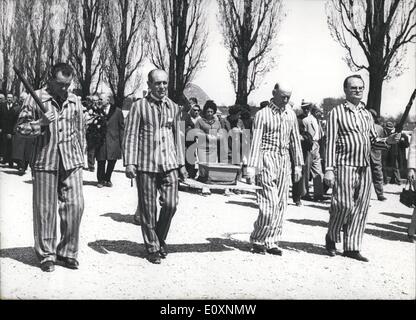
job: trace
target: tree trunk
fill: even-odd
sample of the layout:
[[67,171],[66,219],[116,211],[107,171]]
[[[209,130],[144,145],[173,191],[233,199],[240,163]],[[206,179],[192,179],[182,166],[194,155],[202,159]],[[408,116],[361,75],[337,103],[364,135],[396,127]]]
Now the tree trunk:
[[236,100],[236,104],[245,105],[247,104],[248,95],[247,91],[248,73],[248,58],[247,61],[239,61],[238,64],[238,80],[237,87]]
[[382,72],[373,70],[370,67],[369,78],[369,90],[367,102],[367,109],[374,109],[380,116],[382,89],[384,78]]

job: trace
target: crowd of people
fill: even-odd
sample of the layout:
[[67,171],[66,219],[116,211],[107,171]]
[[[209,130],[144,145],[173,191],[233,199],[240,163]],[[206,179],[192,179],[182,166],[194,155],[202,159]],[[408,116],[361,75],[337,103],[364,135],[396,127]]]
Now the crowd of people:
[[[228,115],[224,117],[215,102],[208,99],[201,108],[196,98],[191,97],[187,106],[179,106],[167,97],[168,75],[164,70],[154,69],[148,75],[148,94],[134,102],[125,119],[120,108],[111,103],[108,94],[91,95],[84,101],[68,91],[74,75],[72,68],[68,64],[58,63],[52,69],[51,76],[45,88],[35,91],[47,112],[42,112],[33,96],[22,94],[19,101],[9,94],[0,104],[1,160],[11,168],[17,163],[19,172],[24,173],[30,160],[33,183],[33,199],[35,250],[43,271],[52,272],[57,261],[72,269],[78,269],[78,250],[79,228],[84,208],[82,185],[83,170],[97,171],[97,188],[112,187],[111,177],[117,160],[122,159],[127,178],[136,180],[138,199],[135,222],[140,224],[149,262],[158,264],[169,254],[166,242],[172,218],[177,210],[179,181],[188,178],[199,179],[199,163],[226,163],[240,166],[241,174],[248,183],[256,183],[260,188],[257,192],[259,211],[250,239],[253,253],[283,255],[279,246],[291,183],[293,202],[300,207],[303,201],[323,201],[331,197],[330,216],[325,245],[330,256],[336,255],[336,243],[341,241],[340,234],[344,232],[344,256],[362,261],[368,261],[360,252],[369,204],[372,182],[379,200],[384,202],[383,183],[401,183],[400,169],[409,168],[408,178],[414,180],[414,154],[409,155],[407,164],[405,154],[408,145],[414,153],[415,130],[411,140],[403,133],[395,133],[393,123],[387,122],[383,128],[375,110],[367,110],[362,100],[364,80],[355,75],[346,78],[343,85],[346,96],[345,103],[334,107],[325,119],[321,110],[311,102],[302,101],[298,115],[290,102],[292,88],[281,81],[275,84],[270,101],[263,101],[253,118],[248,106],[234,105],[228,108]],[[56,236],[56,210],[61,218],[61,237],[58,243]],[[413,237],[416,221],[414,217],[408,235]],[[313,184],[313,196],[310,192],[309,184]]]

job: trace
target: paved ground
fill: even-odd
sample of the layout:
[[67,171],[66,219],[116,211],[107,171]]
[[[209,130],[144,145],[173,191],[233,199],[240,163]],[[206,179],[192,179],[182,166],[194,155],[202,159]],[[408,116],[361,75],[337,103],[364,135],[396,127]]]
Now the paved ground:
[[131,222],[136,203],[136,190],[124,176],[122,166],[118,162],[113,179],[114,188],[96,189],[94,173],[84,171],[86,205],[81,227],[80,254],[80,269],[75,271],[59,267],[52,273],[43,273],[39,268],[33,249],[31,198],[32,185],[30,173],[19,177],[13,169],[0,166],[0,298],[5,299],[252,299],[415,299],[415,245],[407,242],[406,232],[412,210],[400,204],[398,198],[401,187],[390,185],[386,187],[387,202],[378,202],[373,195],[362,253],[370,259],[369,264],[338,256],[332,258],[326,255],[323,244],[328,220],[328,203],[305,202],[303,208],[290,204],[286,215],[281,245],[284,251],[283,257],[255,255],[249,252],[248,238],[257,215],[257,207],[254,193],[226,196],[215,194],[206,197],[192,193],[180,192],[180,203],[172,224],[168,239],[170,254],[160,265],[152,265],[145,258],[140,228]]

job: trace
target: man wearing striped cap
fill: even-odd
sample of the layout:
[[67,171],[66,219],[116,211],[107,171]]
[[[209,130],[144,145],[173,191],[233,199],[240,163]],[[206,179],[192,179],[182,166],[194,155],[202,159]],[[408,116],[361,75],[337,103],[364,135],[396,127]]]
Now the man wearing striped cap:
[[280,82],[275,85],[273,92],[273,97],[268,105],[258,111],[254,119],[253,136],[248,164],[248,177],[252,179],[255,170],[257,171],[259,186],[263,188],[257,192],[257,196],[259,207],[259,215],[254,225],[254,229],[250,237],[253,253],[263,254],[268,253],[276,255],[283,255],[279,247],[279,239],[282,233],[283,216],[286,211],[291,173],[291,165],[289,151],[293,153],[293,160],[295,168],[295,182],[300,181],[303,161],[297,117],[288,102],[291,96],[291,86]]
[[371,184],[370,153],[372,148],[387,149],[388,145],[398,143],[401,134],[393,134],[386,138],[379,138],[375,129],[372,114],[366,109],[362,99],[364,87],[364,82],[360,75],[351,75],[344,80],[344,91],[346,95],[346,101],[342,104],[335,107],[329,114],[327,125],[327,143],[326,156],[327,160],[324,181],[329,186],[333,186],[328,232],[326,236],[326,248],[330,256],[336,256],[336,249],[335,244],[341,240],[340,233],[342,228],[344,233],[344,256],[365,262],[369,260],[360,254],[362,239],[365,228],[370,199]]

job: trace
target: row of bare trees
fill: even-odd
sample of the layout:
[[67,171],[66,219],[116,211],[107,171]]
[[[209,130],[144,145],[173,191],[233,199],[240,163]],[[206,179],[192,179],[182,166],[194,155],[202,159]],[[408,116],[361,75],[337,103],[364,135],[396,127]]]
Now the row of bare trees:
[[[75,68],[77,85],[83,98],[96,91],[102,82],[111,89],[117,105],[121,106],[125,98],[133,94],[134,90],[127,92],[128,88],[138,88],[140,84],[140,67],[147,57],[155,67],[165,69],[169,74],[169,97],[178,102],[182,102],[184,89],[203,66],[206,58],[205,54],[208,42],[207,10],[214,4],[208,0],[0,0],[0,36],[2,91],[11,91],[18,94],[21,86],[11,70],[13,64],[21,69],[34,87],[39,88],[45,84],[51,65],[58,61],[67,61]],[[369,73],[370,83],[368,102],[370,107],[380,111],[383,80],[399,75],[403,68],[402,62],[408,44],[416,40],[416,0],[327,0],[328,25],[332,35],[346,50],[346,61],[352,70],[366,69]],[[236,94],[236,104],[246,104],[250,93],[256,89],[265,73],[275,64],[273,51],[281,22],[285,15],[281,0],[217,0],[219,23],[224,45],[229,53],[228,69]]]
[[[111,89],[117,105],[122,105],[125,98],[133,94],[126,88],[138,88],[141,77],[138,71],[147,56],[155,67],[166,69],[169,74],[169,95],[174,101],[182,102],[184,89],[204,64],[208,38],[208,32],[205,9],[213,4],[208,0],[156,0],[151,2],[143,0],[18,0],[0,0],[0,14],[2,66],[2,91],[11,91],[18,95],[20,88],[19,83],[11,70],[13,64],[21,69],[35,89],[42,87],[45,83],[51,66],[57,61],[67,61],[75,68],[77,85],[83,98],[96,90],[102,82]],[[237,103],[246,104],[248,95],[254,90],[259,79],[272,65],[273,58],[269,55],[273,45],[281,15],[281,0],[255,0],[233,1],[217,0],[220,11],[219,21],[222,27],[224,43],[230,54],[229,63],[231,78],[236,90]]]

